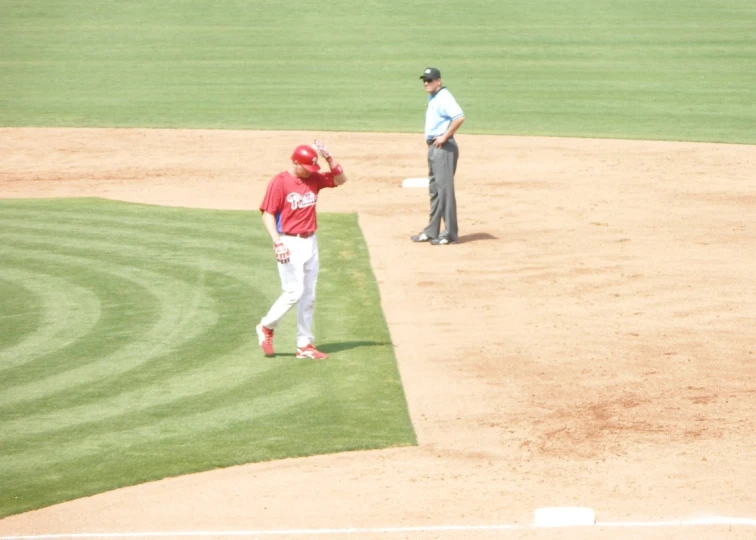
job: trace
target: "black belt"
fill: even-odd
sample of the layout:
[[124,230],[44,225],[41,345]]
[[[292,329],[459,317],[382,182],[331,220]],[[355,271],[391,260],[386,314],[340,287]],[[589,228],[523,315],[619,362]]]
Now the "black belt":
[[[428,146],[432,145],[437,137],[436,138],[432,138],[426,139],[426,142]],[[446,141],[448,142],[449,140],[453,140],[453,137],[451,137]]]
[[308,238],[314,235],[315,234],[314,230],[313,232],[308,232],[295,234],[285,233],[281,233],[285,236],[297,237],[302,238]]

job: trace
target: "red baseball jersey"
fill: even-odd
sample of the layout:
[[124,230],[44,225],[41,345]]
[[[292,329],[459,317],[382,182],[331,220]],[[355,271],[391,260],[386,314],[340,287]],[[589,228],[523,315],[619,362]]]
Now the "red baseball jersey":
[[273,177],[269,183],[263,200],[260,207],[260,212],[268,212],[276,217],[278,233],[298,234],[315,232],[317,228],[316,205],[319,191],[324,188],[334,188],[333,174],[329,173],[312,173],[309,178],[303,179],[296,177],[286,170]]

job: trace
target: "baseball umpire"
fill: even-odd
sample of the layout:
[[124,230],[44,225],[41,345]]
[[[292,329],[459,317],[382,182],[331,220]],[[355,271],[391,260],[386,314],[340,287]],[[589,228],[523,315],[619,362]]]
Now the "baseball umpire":
[[[433,67],[427,67],[420,77],[428,94],[428,105],[426,113],[425,134],[428,149],[430,212],[430,221],[422,232],[410,238],[415,242],[429,242],[434,245],[445,245],[459,241],[454,180],[459,154],[459,149],[453,136],[465,120],[464,113],[452,94],[443,84],[440,71]],[[445,225],[445,230],[440,231],[442,218]]]

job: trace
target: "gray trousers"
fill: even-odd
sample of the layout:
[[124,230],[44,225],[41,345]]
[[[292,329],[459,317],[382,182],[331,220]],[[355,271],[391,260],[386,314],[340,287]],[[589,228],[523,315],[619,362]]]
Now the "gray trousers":
[[[429,222],[423,232],[430,238],[445,237],[452,241],[458,241],[458,234],[457,215],[454,180],[459,155],[459,151],[456,141],[452,138],[445,143],[440,149],[430,144],[428,150],[429,179],[430,209],[430,217]],[[441,222],[443,218],[445,229],[441,231]]]

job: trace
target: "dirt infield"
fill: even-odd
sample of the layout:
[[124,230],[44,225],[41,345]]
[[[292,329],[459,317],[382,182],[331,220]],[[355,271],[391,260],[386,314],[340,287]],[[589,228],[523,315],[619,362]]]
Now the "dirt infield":
[[[140,485],[0,520],[0,536],[87,533],[249,531],[248,538],[445,539],[476,538],[754,538],[756,527],[739,525],[530,529],[534,509],[549,506],[590,506],[601,523],[687,519],[708,514],[756,519],[756,146],[458,135],[461,156],[457,179],[461,244],[446,246],[413,245],[408,238],[426,225],[428,194],[423,188],[401,189],[401,179],[425,175],[425,145],[420,135],[320,133],[351,177],[344,187],[322,194],[320,212],[357,212],[369,249],[420,446],[247,465]],[[0,197],[98,197],[170,205],[256,210],[270,175],[285,167],[292,146],[314,139],[314,133],[174,130],[0,129]]]

